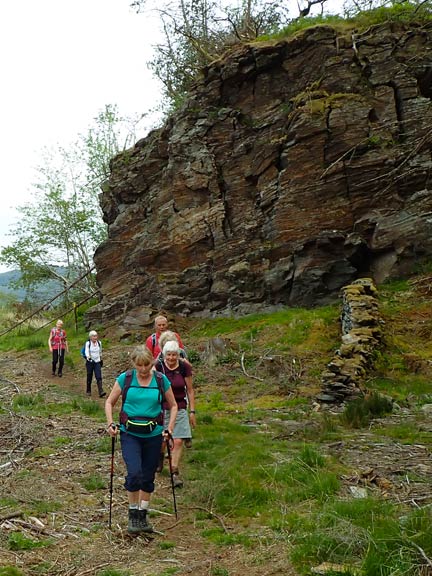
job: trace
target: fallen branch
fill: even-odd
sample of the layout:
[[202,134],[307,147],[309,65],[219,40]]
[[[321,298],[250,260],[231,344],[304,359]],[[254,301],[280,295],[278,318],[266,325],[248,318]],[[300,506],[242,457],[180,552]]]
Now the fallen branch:
[[153,513],[162,514],[160,515],[174,516],[172,515],[174,514],[163,511],[152,508],[149,508],[148,511]]
[[59,538],[64,538],[64,535],[30,523],[20,519],[16,518],[12,524],[17,524],[31,531],[47,536],[51,536]]
[[21,516],[24,514],[20,511],[16,511],[18,512],[14,512],[1,517],[0,518],[0,523],[6,520],[8,520],[12,518],[16,518]]
[[12,385],[15,389],[17,393],[20,393],[20,390],[18,386],[13,382],[7,379],[3,378],[0,377],[0,381]]
[[168,530],[170,530],[174,528],[182,522],[182,520],[180,519],[173,524],[165,528],[166,532]]
[[193,506],[195,507],[191,507],[191,509],[196,509],[204,511],[210,515],[218,520],[221,525],[222,528],[225,533],[228,533],[228,530],[225,525],[222,518],[206,508],[198,506]]
[[252,378],[262,382],[265,380],[256,376],[251,375],[246,372],[244,364],[244,358],[245,354],[243,351],[241,358],[241,367],[243,372],[248,378]]
[[92,567],[76,574],[76,576],[83,576],[87,574],[96,573],[99,569],[104,567],[110,565],[110,562],[105,562],[105,563]]
[[432,562],[421,547],[414,542],[411,541],[411,543],[420,553],[422,557],[426,562],[429,567],[432,567]]

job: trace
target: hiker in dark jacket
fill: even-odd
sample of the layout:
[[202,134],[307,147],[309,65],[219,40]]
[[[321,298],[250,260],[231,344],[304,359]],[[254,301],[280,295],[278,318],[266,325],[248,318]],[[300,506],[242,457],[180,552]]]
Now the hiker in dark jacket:
[[[179,472],[179,466],[183,449],[183,445],[186,439],[191,439],[191,428],[196,427],[195,406],[195,399],[192,381],[192,369],[190,363],[180,358],[180,349],[177,342],[170,340],[163,346],[163,360],[156,362],[155,366],[156,370],[165,374],[170,382],[176,401],[178,410],[173,434],[174,444],[172,452],[172,469],[174,486],[179,488],[183,486],[183,482],[180,477]],[[165,421],[170,421],[171,417],[170,409],[168,405],[164,402],[164,417]],[[158,468],[158,472],[162,470],[164,449],[162,449]]]
[[91,330],[89,333],[89,339],[85,344],[84,349],[84,353],[86,360],[86,392],[87,396],[91,396],[91,386],[94,373],[100,398],[105,397],[107,393],[103,390],[102,381],[102,344],[98,337],[97,331]]
[[[132,351],[130,356],[134,369],[123,373],[117,377],[114,386],[105,403],[105,410],[109,435],[113,437],[120,431],[122,454],[127,470],[125,485],[128,494],[129,506],[128,532],[134,534],[141,532],[151,532],[152,528],[148,522],[147,515],[151,495],[154,490],[154,480],[164,434],[167,440],[173,432],[177,411],[177,406],[169,380],[165,376],[158,374],[153,370],[154,360],[150,351],[144,346],[139,346]],[[121,422],[119,426],[114,423],[113,410],[120,396],[122,399],[122,409],[120,415]],[[162,405],[164,401],[169,407],[171,414],[164,431],[162,416]],[[159,387],[163,387],[163,395]]]
[[59,319],[56,323],[56,327],[52,328],[48,340],[48,345],[49,349],[52,354],[52,375],[56,376],[56,368],[58,362],[58,376],[61,377],[65,359],[65,353],[69,351],[66,332],[63,328],[63,321]]

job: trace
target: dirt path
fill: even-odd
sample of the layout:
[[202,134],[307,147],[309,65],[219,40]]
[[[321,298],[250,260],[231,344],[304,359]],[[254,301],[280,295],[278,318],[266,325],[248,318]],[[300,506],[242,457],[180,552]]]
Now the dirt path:
[[[274,534],[266,534],[266,528],[257,525],[255,546],[251,548],[235,544],[217,545],[204,535],[206,530],[223,529],[227,536],[242,533],[241,521],[230,518],[219,518],[208,510],[187,504],[187,481],[183,490],[176,491],[178,521],[173,514],[173,500],[169,477],[166,471],[157,477],[157,485],[152,501],[151,523],[160,534],[152,538],[129,538],[126,532],[127,502],[124,487],[124,467],[118,445],[115,454],[113,486],[112,531],[108,530],[110,494],[110,443],[104,432],[105,421],[101,414],[89,414],[72,403],[90,405],[85,395],[85,365],[65,366],[63,378],[52,377],[49,361],[41,362],[38,351],[18,354],[0,353],[0,399],[3,410],[0,420],[0,564],[17,566],[25,576],[101,576],[103,570],[129,570],[130,576],[160,576],[193,574],[199,576],[296,576],[289,566],[287,546],[275,544]],[[369,429],[347,432],[342,441],[322,443],[322,451],[335,458],[351,471],[343,480],[343,497],[353,497],[354,490],[362,488],[408,506],[421,507],[431,504],[430,481],[432,466],[430,440],[432,429],[430,413],[421,409],[414,405],[402,407],[386,419],[374,421]],[[104,386],[108,392],[117,374],[128,366],[124,346],[110,349],[105,359]],[[302,441],[306,430],[318,425],[313,413],[305,411],[304,419],[284,421],[287,440]],[[423,441],[402,442],[385,428],[399,426],[423,433]],[[13,549],[14,533],[47,545],[28,549]],[[34,406],[26,406],[26,411],[15,410],[13,403],[21,396],[28,402],[34,399]],[[101,408],[104,403],[94,387],[93,399]],[[248,535],[254,531],[253,518],[247,520]],[[44,524],[38,529],[37,520]]]
[[[173,501],[169,477],[165,471],[158,478],[152,506],[163,513],[151,513],[151,521],[155,529],[163,534],[151,538],[137,537],[131,539],[126,532],[127,501],[123,486],[124,468],[118,445],[115,455],[113,488],[112,531],[108,530],[109,506],[110,495],[109,490],[111,455],[107,453],[102,420],[67,411],[60,417],[55,413],[42,416],[38,404],[24,416],[14,413],[12,403],[18,393],[35,398],[42,392],[47,404],[53,402],[57,404],[84,400],[85,379],[84,366],[76,370],[65,367],[63,378],[52,377],[49,364],[40,361],[36,352],[22,354],[0,354],[0,397],[6,412],[0,425],[3,442],[0,461],[0,565],[14,565],[26,575],[43,574],[69,576],[96,575],[105,569],[129,570],[132,576],[176,574],[250,576],[289,574],[285,549],[273,549],[264,567],[259,541],[256,550],[246,550],[241,546],[216,546],[202,535],[203,530],[222,526],[228,533],[241,530],[239,526],[225,522],[199,508],[188,508],[184,502],[187,487],[176,492],[179,517],[177,522],[173,514]],[[10,544],[16,533],[48,545],[25,550],[14,550]],[[85,482],[92,478],[104,480],[105,487],[90,490]],[[117,360],[113,357],[107,364],[106,372],[113,370]],[[103,405],[94,390],[95,401]]]

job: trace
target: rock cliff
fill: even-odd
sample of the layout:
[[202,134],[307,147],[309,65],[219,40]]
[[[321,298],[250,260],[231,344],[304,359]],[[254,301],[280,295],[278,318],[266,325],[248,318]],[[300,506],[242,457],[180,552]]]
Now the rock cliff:
[[239,46],[207,68],[185,105],[167,123],[112,160],[111,175],[101,194],[101,204],[109,232],[107,241],[96,250],[95,261],[102,300],[88,315],[89,322],[107,324],[117,323],[125,333],[146,326],[154,310],[163,309],[173,314],[196,316],[246,312],[281,305],[311,305],[327,302],[338,294],[340,287],[366,274],[378,284],[387,278],[407,275],[432,254],[432,156],[432,26],[387,24],[363,32],[339,31],[329,26],[313,27],[290,39]]

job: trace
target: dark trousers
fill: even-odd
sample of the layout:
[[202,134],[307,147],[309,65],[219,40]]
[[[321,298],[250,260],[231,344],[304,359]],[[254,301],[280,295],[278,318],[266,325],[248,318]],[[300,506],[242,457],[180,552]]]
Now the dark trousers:
[[132,492],[140,490],[150,493],[154,492],[154,481],[156,470],[158,464],[162,441],[162,435],[143,437],[135,436],[127,432],[121,432],[120,435],[122,454],[127,470],[127,474],[124,485],[127,491]]
[[52,372],[55,373],[56,369],[57,363],[59,364],[58,373],[59,375],[62,374],[62,370],[64,365],[65,353],[65,349],[59,349],[61,350],[54,349],[52,352]]
[[87,383],[87,387],[86,392],[91,392],[91,386],[93,377],[93,373],[94,374],[98,388],[99,394],[101,394],[103,390],[102,385],[102,371],[100,362],[95,362],[86,360]]

